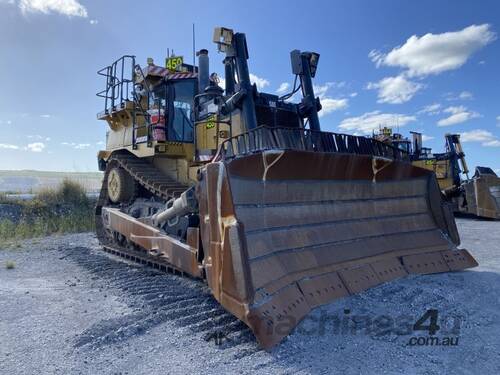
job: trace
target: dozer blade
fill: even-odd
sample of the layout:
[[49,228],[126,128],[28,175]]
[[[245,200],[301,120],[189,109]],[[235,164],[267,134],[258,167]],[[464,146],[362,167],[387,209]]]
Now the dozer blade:
[[458,234],[450,208],[443,203],[437,182],[433,173],[406,163],[372,156],[298,151],[261,152],[209,164],[201,177],[197,192],[200,205],[201,229],[207,281],[217,300],[252,329],[260,344],[267,349],[281,341],[315,307],[409,274],[425,274],[459,270],[476,266],[478,262],[465,250],[457,250]]
[[490,168],[482,167],[477,167],[476,172],[473,178],[463,184],[463,186],[467,203],[465,212],[482,217],[493,219],[500,219],[500,179]]

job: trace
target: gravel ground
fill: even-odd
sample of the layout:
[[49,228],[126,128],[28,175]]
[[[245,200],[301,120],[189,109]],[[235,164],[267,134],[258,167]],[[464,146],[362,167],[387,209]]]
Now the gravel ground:
[[[0,374],[146,374],[295,373],[304,374],[411,373],[500,374],[500,256],[500,222],[457,219],[464,249],[469,249],[481,266],[464,272],[410,277],[379,286],[361,294],[340,300],[316,310],[279,346],[270,352],[260,350],[248,329],[219,306],[202,283],[170,274],[161,274],[111,257],[101,252],[93,235],[89,233],[51,237],[23,242],[0,250]],[[412,340],[426,343],[428,332],[412,330],[412,325],[429,309],[437,309],[439,329],[435,336],[442,345],[411,345]],[[15,261],[15,269],[5,269],[6,261]],[[456,345],[443,345],[450,338]]]

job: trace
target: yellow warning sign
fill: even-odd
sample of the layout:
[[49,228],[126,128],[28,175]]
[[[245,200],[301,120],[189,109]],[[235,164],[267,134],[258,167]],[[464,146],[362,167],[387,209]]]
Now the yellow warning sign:
[[181,56],[174,56],[176,57],[172,57],[166,58],[166,68],[172,71],[176,71],[181,69],[183,62],[183,57]]

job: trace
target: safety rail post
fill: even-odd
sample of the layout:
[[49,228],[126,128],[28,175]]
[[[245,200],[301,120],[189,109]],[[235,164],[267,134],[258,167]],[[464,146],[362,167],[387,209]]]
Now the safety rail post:
[[120,95],[120,106],[123,107],[123,85],[124,73],[124,69],[125,59],[122,59],[121,62],[121,83],[119,87]]
[[[132,147],[133,149],[137,149],[136,141],[137,119],[137,115],[136,111],[137,103],[140,107],[140,103],[138,103],[137,102],[137,96],[135,84],[135,56],[131,56],[132,63],[131,64],[131,71],[130,71],[132,87],[132,93],[131,93],[133,101],[132,120]],[[128,83],[127,85],[127,100],[128,98],[128,94],[129,90]]]

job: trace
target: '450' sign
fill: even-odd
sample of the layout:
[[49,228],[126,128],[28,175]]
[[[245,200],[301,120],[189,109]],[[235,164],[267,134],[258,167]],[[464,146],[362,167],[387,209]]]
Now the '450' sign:
[[166,68],[172,71],[176,71],[180,69],[183,63],[183,57],[181,56],[178,56],[174,57],[170,57],[166,59]]

